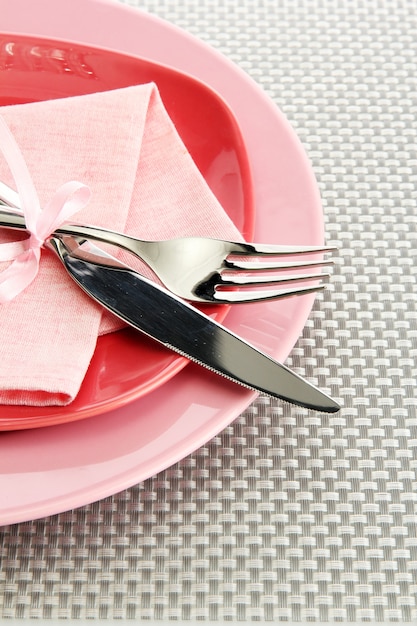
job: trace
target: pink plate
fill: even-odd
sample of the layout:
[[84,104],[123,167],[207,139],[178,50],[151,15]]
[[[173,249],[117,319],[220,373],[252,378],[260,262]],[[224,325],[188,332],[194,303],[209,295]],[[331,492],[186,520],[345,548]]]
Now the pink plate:
[[[155,82],[167,109],[191,154],[215,195],[246,238],[250,239],[253,226],[253,206],[252,183],[245,146],[238,125],[226,104],[216,93],[201,82],[166,66],[123,54],[78,44],[20,35],[11,36],[0,34],[0,105],[11,104],[103,91],[140,83]],[[183,368],[188,363],[185,359],[130,330],[122,331],[100,337],[91,363],[78,395],[70,405],[63,407],[0,406],[0,430],[32,428],[63,423],[97,415],[132,401],[155,389]],[[228,307],[206,307],[220,322],[226,315]]]
[[[28,520],[78,507],[110,495],[137,483],[168,467],[207,442],[247,408],[256,395],[191,364],[162,386],[128,405],[89,419],[41,429],[0,433],[0,523],[4,524]],[[29,4],[26,0],[0,0],[3,32],[16,32],[68,39],[134,54],[173,66],[202,80],[221,94],[233,111],[241,128],[249,154],[253,174],[256,212],[255,241],[318,244],[323,242],[323,216],[317,185],[305,152],[291,127],[275,105],[245,73],[210,47],[170,24],[137,10],[111,1],[95,0],[38,0]],[[284,301],[235,307],[229,312],[226,321],[228,327],[262,347],[277,359],[285,360],[298,338],[311,311],[313,295]]]

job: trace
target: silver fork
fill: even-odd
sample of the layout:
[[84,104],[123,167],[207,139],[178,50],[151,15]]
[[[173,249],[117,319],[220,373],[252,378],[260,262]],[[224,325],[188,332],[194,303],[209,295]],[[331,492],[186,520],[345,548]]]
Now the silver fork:
[[[330,263],[324,260],[271,260],[273,256],[292,256],[331,251],[335,249],[324,246],[287,246],[245,243],[198,237],[187,237],[161,241],[144,241],[119,232],[88,225],[66,224],[56,230],[56,234],[65,234],[111,244],[128,251],[145,262],[168,289],[180,297],[192,302],[226,304],[264,301],[314,292],[325,288],[321,281],[330,275],[326,273],[287,273],[292,270],[296,272],[301,268],[315,267]],[[0,212],[0,226],[25,230],[25,222],[21,212],[18,194],[5,184],[0,182],[0,204],[4,207]],[[286,283],[310,283],[302,286],[285,287]],[[269,289],[258,289],[268,285]],[[268,260],[260,259],[268,256]]]

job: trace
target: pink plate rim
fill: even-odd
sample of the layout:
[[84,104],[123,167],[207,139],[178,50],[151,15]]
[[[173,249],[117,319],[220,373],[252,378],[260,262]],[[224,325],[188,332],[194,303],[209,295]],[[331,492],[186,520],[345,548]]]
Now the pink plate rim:
[[[0,524],[9,524],[58,513],[96,501],[136,484],[174,464],[206,443],[242,413],[257,396],[191,364],[162,387],[124,408],[80,422],[32,431],[2,433],[0,439],[0,488],[7,497],[0,507]],[[262,89],[238,67],[209,46],[165,21],[135,9],[107,0],[39,0],[35,4],[23,0],[0,0],[3,30],[61,38],[122,51],[167,64],[197,77],[219,92],[233,110],[245,139],[252,166],[257,216],[254,240],[275,242],[278,234],[282,243],[323,243],[323,216],[319,192],[312,168],[302,145],[286,118]],[[306,296],[301,299],[290,299],[284,303],[236,307],[228,315],[227,326],[267,350],[277,359],[284,361],[295,344],[309,316],[315,296]],[[100,18],[100,28],[93,27]]]

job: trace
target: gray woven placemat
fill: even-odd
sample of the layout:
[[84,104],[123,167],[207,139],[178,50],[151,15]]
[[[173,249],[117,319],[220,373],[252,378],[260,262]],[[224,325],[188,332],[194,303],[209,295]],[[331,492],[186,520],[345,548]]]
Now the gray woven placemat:
[[318,301],[288,364],[309,379],[331,385],[332,394],[343,402],[343,410],[335,416],[318,416],[260,397],[247,411],[213,440],[180,463],[141,484],[90,506],[44,519],[0,528],[0,618],[25,618],[250,621],[417,622],[417,468],[416,367],[417,335],[415,278],[416,234],[417,19],[415,0],[182,0],[132,0],[128,3],[170,20],[213,45],[246,70],[284,111],[301,138],[312,161],[323,198],[328,242],[339,247],[330,288]]

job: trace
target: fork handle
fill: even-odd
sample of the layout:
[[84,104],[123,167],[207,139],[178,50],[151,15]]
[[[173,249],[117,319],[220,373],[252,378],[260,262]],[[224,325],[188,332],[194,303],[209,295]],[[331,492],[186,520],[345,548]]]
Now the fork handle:
[[[128,251],[147,263],[151,260],[150,253],[152,242],[132,238],[122,233],[94,226],[71,224],[65,224],[56,230],[56,233],[88,238],[120,247]],[[20,229],[27,229],[21,208],[19,196],[17,192],[0,180],[0,207],[3,206],[3,210],[0,209],[0,226],[9,228]],[[140,245],[140,254],[138,249]]]
[[[87,238],[120,247],[135,255],[147,264],[151,263],[151,250],[153,242],[149,242],[131,237],[125,234],[94,226],[71,224],[64,224],[55,231],[56,234],[61,234]],[[16,202],[12,207],[5,204],[4,199],[0,197],[0,215],[0,226],[3,227],[22,230],[26,229],[26,223],[23,215]]]

